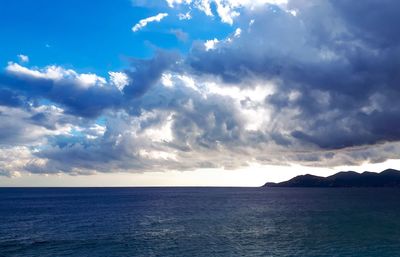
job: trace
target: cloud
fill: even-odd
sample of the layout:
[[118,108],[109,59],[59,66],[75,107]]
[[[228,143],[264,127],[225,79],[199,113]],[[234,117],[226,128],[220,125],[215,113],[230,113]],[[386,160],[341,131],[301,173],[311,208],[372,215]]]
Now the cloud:
[[192,19],[191,12],[189,11],[185,13],[179,13],[178,16],[179,20],[188,20]]
[[72,70],[71,69],[67,70],[57,66],[49,66],[44,69],[40,70],[36,69],[30,69],[26,67],[20,65],[16,63],[9,62],[7,68],[6,66],[6,71],[10,74],[14,75],[18,77],[41,79],[47,79],[56,81],[60,81],[64,79],[69,79],[73,80],[81,86],[86,87],[97,85],[101,85],[106,83],[105,79],[94,74],[79,74]]
[[166,13],[159,13],[159,14],[140,20],[137,24],[132,27],[132,31],[135,32],[136,32],[142,29],[148,25],[148,23],[156,22],[160,22],[163,18],[167,17],[169,15]]
[[166,70],[170,69],[179,61],[179,55],[174,52],[170,52],[158,51],[152,59],[148,59],[144,60],[140,59],[131,59],[133,67],[131,70],[127,70],[126,73],[129,78],[129,84],[125,86],[123,92],[126,99],[130,99],[140,97],[160,79],[162,74]]
[[188,33],[187,33],[180,29],[172,29],[170,32],[175,35],[177,39],[183,42],[186,42],[187,41],[189,37]]
[[0,105],[6,106],[17,107],[21,106],[23,105],[23,101],[20,96],[13,91],[11,90],[2,88],[1,90],[0,88]]
[[[195,47],[187,60],[194,70],[203,74],[215,75],[227,82],[246,86],[247,82],[255,79],[272,80],[277,84],[277,91],[266,99],[264,103],[275,109],[274,119],[277,130],[283,132],[292,139],[324,149],[338,149],[362,145],[370,145],[378,143],[398,141],[400,134],[394,129],[398,114],[396,100],[399,96],[397,86],[399,80],[397,68],[398,64],[394,57],[400,55],[396,37],[391,38],[388,31],[394,33],[395,29],[391,24],[392,19],[385,19],[386,14],[396,19],[391,10],[397,6],[396,1],[387,1],[386,5],[376,4],[374,9],[367,8],[364,4],[351,5],[344,1],[328,2],[310,1],[306,5],[295,1],[287,3],[289,7],[298,8],[298,14],[294,16],[284,10],[266,6],[261,9],[245,11],[239,22],[244,27],[239,38],[222,41],[212,47]],[[350,14],[360,13],[374,20],[379,20],[387,32],[383,33],[374,27],[376,23],[369,20],[356,19]],[[290,115],[282,115],[287,110]],[[295,99],[289,96],[297,94]],[[366,36],[371,33],[375,36]]]
[[115,86],[108,86],[105,79],[94,74],[79,74],[72,70],[68,70],[57,66],[49,66],[43,69],[30,69],[15,63],[9,63],[6,69],[6,73],[0,74],[0,87],[4,90],[12,90],[14,95],[14,99],[45,98],[64,107],[66,112],[85,117],[94,117],[98,115],[106,109],[116,107],[120,105],[122,97],[121,93]]
[[[212,15],[219,15],[225,23],[230,16],[236,29],[225,38],[208,41],[195,41],[189,53],[185,56],[172,52],[159,51],[150,59],[131,59],[131,66],[124,70],[110,72],[108,78],[54,66],[39,68],[10,63],[0,77],[0,135],[0,150],[6,153],[22,151],[21,158],[0,160],[0,174],[11,176],[14,172],[92,174],[96,172],[186,170],[202,168],[217,168],[234,169],[253,163],[283,165],[290,163],[314,166],[356,165],[366,161],[377,162],[395,158],[400,150],[400,109],[398,84],[400,80],[400,48],[395,25],[398,18],[394,13],[398,5],[397,1],[366,1],[367,5],[340,1],[297,1],[275,3],[220,1],[169,1],[169,6],[190,5]],[[218,11],[218,4],[226,9]],[[213,4],[217,13],[212,14]],[[233,11],[241,14],[232,16]]]
[[[37,158],[49,160],[46,165],[38,167],[31,165],[29,169],[38,172],[50,171],[57,172],[97,171],[106,172],[122,170],[127,170],[133,172],[175,169],[180,170],[191,170],[196,168],[215,167],[223,167],[232,168],[242,165],[249,156],[237,153],[238,149],[235,145],[243,147],[254,142],[251,138],[256,132],[247,133],[244,125],[245,117],[239,109],[239,101],[232,102],[230,97],[214,93],[204,94],[211,89],[206,89],[207,85],[193,78],[189,78],[176,74],[170,76],[173,86],[165,86],[159,82],[148,90],[142,96],[131,101],[130,107],[141,109],[140,114],[132,115],[125,111],[114,112],[107,115],[107,121],[104,134],[94,140],[87,138],[77,141],[70,139],[72,143],[66,145],[63,138],[59,138],[54,141],[53,146],[35,154]],[[238,158],[237,164],[230,159],[229,154]],[[191,79],[195,85],[194,89],[191,85]],[[197,88],[201,83],[204,89]]]
[[74,126],[85,126],[88,121],[66,114],[64,110],[53,105],[38,105],[23,109],[12,106],[0,106],[0,116],[2,121],[0,125],[1,134],[0,139],[0,145],[4,146],[11,145],[25,146],[30,145],[41,144],[46,142],[46,136],[52,136],[65,135],[69,134]]
[[30,150],[26,147],[20,147],[4,148],[0,147],[0,176],[15,177],[19,177],[25,170],[25,165],[32,160],[32,155]]
[[[166,0],[169,6],[173,8],[180,6],[187,6],[198,9],[203,12],[208,16],[214,16],[213,11],[213,6],[215,6],[216,13],[220,18],[222,22],[232,25],[236,17],[240,16],[240,12],[243,8],[250,9],[254,9],[268,4],[273,5],[281,6],[282,8],[286,6],[288,1],[286,0],[244,0],[240,1],[234,0],[202,0],[194,1],[188,0],[184,1],[180,0]],[[184,19],[191,18],[191,16],[188,16],[189,12],[187,12],[186,15],[179,14],[179,19]]]
[[26,55],[20,54],[19,53],[18,58],[21,63],[24,63],[29,62],[29,57]]
[[129,84],[129,79],[127,75],[123,72],[109,72],[110,78],[110,82],[121,91],[123,91],[124,87]]
[[205,50],[208,51],[214,49],[219,42],[219,40],[215,38],[211,40],[207,40],[204,44]]
[[33,101],[38,101],[45,99],[61,106],[66,113],[87,118],[95,118],[109,110],[125,109],[130,110],[130,101],[142,95],[158,81],[164,71],[173,67],[179,59],[179,55],[174,52],[166,52],[159,50],[154,57],[149,59],[131,59],[132,64],[130,68],[122,72],[109,72],[109,79],[104,78],[95,74],[87,73],[79,73],[71,69],[65,69],[62,67],[53,65],[42,68],[35,67],[31,68],[26,67],[9,61],[4,73],[0,73],[0,104],[7,106],[21,107],[31,105]]
[[184,3],[185,4],[189,4],[193,1],[191,0],[166,0],[166,1],[170,7],[174,7],[175,5],[179,5]]

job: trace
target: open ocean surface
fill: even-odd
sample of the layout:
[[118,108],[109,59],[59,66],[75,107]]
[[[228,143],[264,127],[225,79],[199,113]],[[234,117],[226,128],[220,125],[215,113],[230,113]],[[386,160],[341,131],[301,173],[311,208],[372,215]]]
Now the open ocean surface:
[[0,188],[0,256],[169,256],[350,256],[392,256],[400,256],[400,189],[380,188],[376,189],[358,188],[332,189],[268,188],[88,188],[56,189],[15,189]]

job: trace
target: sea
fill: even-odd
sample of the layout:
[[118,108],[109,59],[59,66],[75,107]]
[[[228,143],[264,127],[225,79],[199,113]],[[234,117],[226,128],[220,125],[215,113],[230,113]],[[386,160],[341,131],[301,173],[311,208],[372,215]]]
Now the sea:
[[0,256],[52,256],[181,256],[185,257],[206,256],[355,256],[369,257],[400,256],[400,189],[388,188],[203,188],[0,188]]

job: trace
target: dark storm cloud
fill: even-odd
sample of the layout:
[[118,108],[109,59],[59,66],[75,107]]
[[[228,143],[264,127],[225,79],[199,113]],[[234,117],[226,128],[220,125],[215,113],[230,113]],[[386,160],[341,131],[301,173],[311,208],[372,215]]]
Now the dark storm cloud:
[[[245,87],[246,81],[259,78],[278,81],[277,92],[265,100],[278,112],[284,109],[297,109],[301,111],[295,118],[299,121],[296,129],[283,125],[283,129],[288,130],[295,139],[314,144],[322,148],[333,149],[389,141],[396,141],[400,139],[400,130],[396,129],[396,119],[400,110],[400,105],[397,100],[400,96],[399,84],[400,80],[400,46],[397,26],[400,22],[398,13],[399,1],[364,1],[355,3],[348,1],[315,1],[292,1],[288,5],[298,9],[296,16],[272,6],[242,16],[240,23],[244,28],[240,38],[219,43],[215,49],[207,51],[201,46],[195,47],[186,62],[198,73],[217,75],[227,82],[240,84]],[[288,96],[293,90],[299,92],[301,96],[291,101]]]
[[336,0],[331,2],[349,27],[357,37],[359,37],[368,43],[375,44],[379,47],[384,48],[393,46],[397,47],[400,42],[400,35],[397,33],[400,22],[400,17],[398,11],[400,8],[400,2],[395,0],[384,0],[380,1],[374,0],[356,1]]

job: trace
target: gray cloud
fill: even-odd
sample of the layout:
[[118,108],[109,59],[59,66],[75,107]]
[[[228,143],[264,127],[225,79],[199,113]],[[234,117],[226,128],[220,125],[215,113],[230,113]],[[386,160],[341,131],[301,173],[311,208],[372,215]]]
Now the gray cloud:
[[189,37],[188,33],[187,33],[180,29],[172,29],[170,32],[174,35],[175,35],[178,40],[185,42],[187,41]]
[[83,87],[74,79],[65,78],[60,80],[56,80],[49,78],[44,78],[28,76],[16,76],[12,74],[0,74],[0,87],[2,87],[4,91],[13,89],[14,99],[23,98],[29,101],[30,100],[39,99],[43,98],[64,106],[67,113],[89,118],[98,116],[105,109],[115,107],[120,105],[121,98],[121,94],[116,88],[102,87],[97,86]]
[[170,69],[178,60],[178,53],[158,51],[154,58],[147,60],[136,59],[132,59],[133,65],[133,70],[128,70],[127,73],[130,79],[130,84],[125,87],[123,91],[126,98],[136,98],[141,96],[153,85],[159,80],[161,76],[164,71]]
[[[297,121],[294,127],[282,120],[280,129],[290,132],[294,139],[313,144],[326,149],[334,149],[382,142],[399,140],[400,132],[395,129],[399,106],[396,100],[399,96],[399,45],[396,36],[392,37],[396,32],[395,24],[398,16],[393,14],[398,6],[397,1],[351,3],[347,1],[308,1],[307,3],[293,1],[288,5],[299,10],[296,16],[275,7],[268,7],[243,16],[240,22],[244,29],[239,39],[219,43],[216,48],[208,51],[202,46],[195,47],[187,61],[194,71],[203,74],[210,74],[218,76],[227,82],[245,85],[247,81],[258,78],[278,81],[277,92],[265,100],[278,112],[284,109],[301,110],[295,117]],[[288,97],[291,92],[299,92],[299,97],[293,100]],[[255,23],[247,25],[253,18]]]

